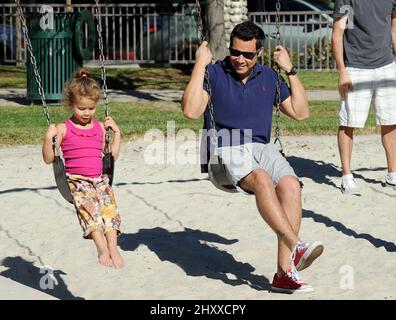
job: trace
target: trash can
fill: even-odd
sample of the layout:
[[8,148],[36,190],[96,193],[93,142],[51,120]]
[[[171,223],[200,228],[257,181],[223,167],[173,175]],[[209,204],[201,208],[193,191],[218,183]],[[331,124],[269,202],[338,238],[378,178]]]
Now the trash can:
[[[47,28],[43,29],[44,21],[48,18],[41,13],[29,13],[27,17],[27,24],[29,36],[31,40],[33,52],[42,81],[42,85],[46,99],[49,104],[56,104],[63,99],[63,87],[66,81],[74,74],[75,70],[83,66],[83,60],[91,59],[95,44],[96,38],[96,29],[95,22],[91,13],[86,10],[76,13],[53,13],[53,21],[52,28]],[[28,51],[27,62],[27,99],[32,101],[41,100],[39,93],[38,86],[35,80],[34,70],[30,60],[30,55]]]

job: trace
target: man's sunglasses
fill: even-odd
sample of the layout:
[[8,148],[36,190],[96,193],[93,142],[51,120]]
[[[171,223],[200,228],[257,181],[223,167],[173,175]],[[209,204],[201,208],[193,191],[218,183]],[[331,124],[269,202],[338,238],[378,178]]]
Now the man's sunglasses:
[[258,52],[260,50],[258,50],[254,52],[244,52],[231,48],[229,48],[230,55],[235,57],[239,57],[241,55],[245,58],[251,60],[253,59]]

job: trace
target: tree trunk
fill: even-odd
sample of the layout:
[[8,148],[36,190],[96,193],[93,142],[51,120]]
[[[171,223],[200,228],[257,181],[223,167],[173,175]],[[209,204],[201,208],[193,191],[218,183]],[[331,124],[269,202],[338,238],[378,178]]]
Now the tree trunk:
[[16,64],[17,66],[21,66],[23,65],[22,56],[22,51],[21,47],[22,41],[21,36],[22,30],[20,17],[18,14],[16,17],[16,45],[17,43],[16,50]]
[[65,12],[73,12],[72,1],[70,0],[66,0],[66,5]]
[[226,44],[224,24],[224,0],[207,0],[207,33],[208,33],[207,37],[214,61],[222,59],[226,56]]

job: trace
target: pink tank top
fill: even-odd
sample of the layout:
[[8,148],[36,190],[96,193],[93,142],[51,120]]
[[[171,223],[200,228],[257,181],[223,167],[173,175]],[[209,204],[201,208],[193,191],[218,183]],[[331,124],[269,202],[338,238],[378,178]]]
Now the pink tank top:
[[61,147],[65,161],[65,172],[68,174],[75,174],[93,178],[94,177],[99,177],[102,173],[102,153],[103,131],[98,121],[93,120],[93,127],[90,129],[81,129],[74,126],[70,119],[65,121],[66,129],[66,133],[61,142]]

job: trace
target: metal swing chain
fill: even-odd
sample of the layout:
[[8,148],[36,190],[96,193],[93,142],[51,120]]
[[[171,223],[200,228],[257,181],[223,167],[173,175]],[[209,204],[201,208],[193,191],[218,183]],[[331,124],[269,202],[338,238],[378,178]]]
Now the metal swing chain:
[[30,38],[29,38],[27,26],[24,14],[19,0],[15,0],[18,9],[23,31],[24,33],[26,45],[29,53],[30,61],[33,67],[34,74],[36,83],[37,83],[39,94],[42,102],[44,114],[46,118],[48,127],[51,123],[51,121],[48,107],[46,101],[44,90],[41,83],[42,83],[40,75],[38,69],[36,60],[34,55],[32,46]]
[[[280,137],[280,114],[281,96],[280,91],[281,93],[281,77],[280,73],[281,73],[280,67],[281,66],[277,65],[276,70],[277,77],[276,86],[276,115],[275,119],[276,123],[275,134],[274,144],[279,143],[280,147],[280,152],[283,156],[284,155],[283,148]],[[281,7],[280,0],[277,0],[276,7],[276,46],[280,45],[280,11]]]
[[[217,148],[217,136],[216,125],[214,115],[214,108],[212,100],[212,93],[209,78],[208,68],[206,66],[204,78],[207,84],[208,96],[208,106],[210,118],[211,134],[211,140],[213,147],[213,155],[217,156],[218,151]],[[199,1],[200,0],[196,0],[196,12],[195,17],[198,24],[198,28],[200,35],[200,43],[201,43],[207,39],[205,39],[204,30],[202,16],[201,11],[201,7]]]
[[[44,114],[47,122],[47,126],[51,126],[51,120],[48,106],[46,102],[45,92],[42,86],[42,82],[40,74],[37,66],[37,62],[35,57],[33,53],[33,49],[29,35],[25,17],[19,0],[15,0],[18,9],[22,27],[24,33],[26,45],[28,50],[29,54],[30,61],[33,68],[36,83],[38,87],[38,91],[41,99]],[[62,157],[62,152],[55,136],[52,140],[52,145],[57,151],[59,156]]]
[[[104,55],[104,47],[103,42],[102,31],[101,12],[99,4],[99,0],[95,0],[96,6],[95,5],[96,13],[96,17],[98,22],[97,27],[98,36],[99,56],[101,72],[102,84],[102,89],[104,101],[105,117],[109,116],[109,105],[107,93],[108,87],[107,89],[106,76],[106,71],[104,63],[105,60]],[[105,140],[108,152],[111,153],[111,147],[110,143],[111,137],[110,129],[106,130]]]

